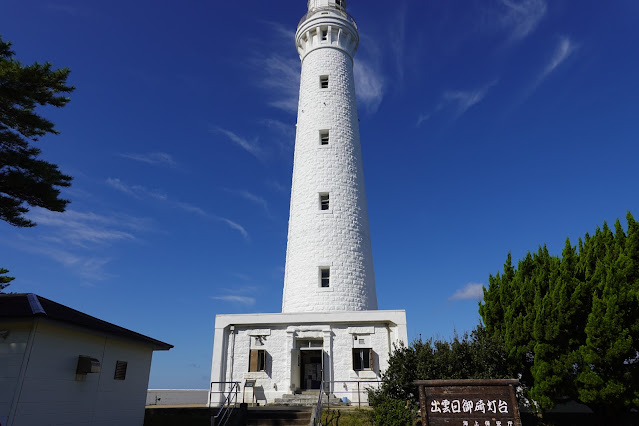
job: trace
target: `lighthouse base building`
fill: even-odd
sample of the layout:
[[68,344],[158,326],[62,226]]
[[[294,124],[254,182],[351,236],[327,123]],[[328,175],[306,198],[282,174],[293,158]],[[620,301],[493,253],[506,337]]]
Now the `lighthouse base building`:
[[366,400],[365,388],[377,386],[395,345],[400,342],[407,343],[406,317],[404,311],[378,311],[364,179],[353,69],[353,59],[359,43],[357,24],[346,11],[346,0],[308,0],[308,11],[299,22],[295,37],[295,44],[302,64],[301,71],[282,309],[279,314],[220,315],[216,316],[211,381],[211,404],[219,404],[235,382],[240,384],[241,400],[271,404],[284,395],[319,389],[351,402]]
[[393,345],[407,341],[406,319],[404,310],[368,311],[225,315],[216,316],[213,354],[211,403],[215,405],[223,402],[224,392],[229,390],[230,382],[240,383],[240,399],[261,404],[274,404],[277,398],[307,390],[319,390],[323,379],[324,385],[323,390],[351,403],[367,402],[366,387],[377,387],[383,371],[387,368],[389,355],[393,349]]

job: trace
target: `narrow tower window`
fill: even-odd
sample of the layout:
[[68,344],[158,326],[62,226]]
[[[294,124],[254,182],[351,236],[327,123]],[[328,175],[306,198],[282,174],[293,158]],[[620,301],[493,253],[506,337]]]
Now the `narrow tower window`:
[[329,194],[327,193],[321,193],[320,196],[320,209],[323,210],[329,210],[330,205]]
[[320,76],[320,88],[325,89],[327,89],[329,86],[329,76],[327,75],[324,75]]
[[320,130],[320,144],[323,145],[328,145],[329,143],[329,130]]
[[326,41],[328,37],[328,30],[321,30],[321,39],[322,41]]
[[326,288],[330,287],[330,268],[326,267],[321,267],[320,270],[320,283],[321,287]]

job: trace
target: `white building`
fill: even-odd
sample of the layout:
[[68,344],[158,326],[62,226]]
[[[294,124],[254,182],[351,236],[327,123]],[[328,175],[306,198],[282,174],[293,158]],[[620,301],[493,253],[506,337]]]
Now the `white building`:
[[[248,381],[255,381],[247,396],[272,404],[277,397],[307,389],[319,389],[321,381],[337,396],[357,401],[357,381],[375,382],[386,367],[394,343],[407,341],[405,311],[377,311],[377,303],[353,73],[353,60],[359,41],[356,22],[346,12],[346,0],[308,0],[308,12],[299,23],[294,39],[302,63],[282,310],[282,314],[216,315],[211,381],[213,392],[228,390],[228,382],[239,382],[243,388]],[[213,393],[211,403],[217,403],[222,395]]]
[[103,425],[140,426],[144,423],[145,403],[153,350],[169,350],[173,346],[98,319],[34,294],[0,294],[0,426],[66,425],[70,426],[96,426]]

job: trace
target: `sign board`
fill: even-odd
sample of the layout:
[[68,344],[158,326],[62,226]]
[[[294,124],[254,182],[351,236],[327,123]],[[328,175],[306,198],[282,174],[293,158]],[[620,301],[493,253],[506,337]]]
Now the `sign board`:
[[245,387],[255,387],[256,380],[246,380],[245,385]]
[[471,379],[469,380],[422,380],[413,382],[419,387],[420,407],[423,426],[521,426],[521,422],[514,387],[520,382],[515,379]]

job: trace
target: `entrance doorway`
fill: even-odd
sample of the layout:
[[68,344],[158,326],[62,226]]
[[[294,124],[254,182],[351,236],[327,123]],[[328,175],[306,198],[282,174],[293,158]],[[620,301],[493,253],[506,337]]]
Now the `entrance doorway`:
[[300,350],[300,388],[303,390],[320,389],[323,371],[323,350],[307,350]]

